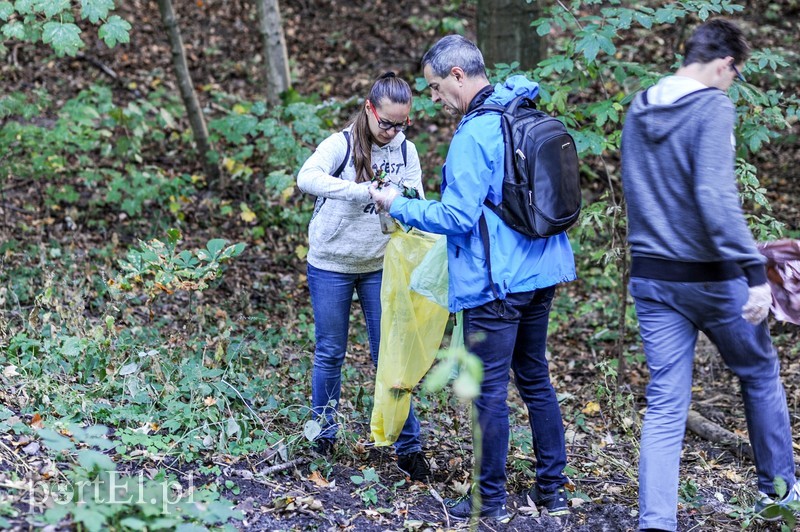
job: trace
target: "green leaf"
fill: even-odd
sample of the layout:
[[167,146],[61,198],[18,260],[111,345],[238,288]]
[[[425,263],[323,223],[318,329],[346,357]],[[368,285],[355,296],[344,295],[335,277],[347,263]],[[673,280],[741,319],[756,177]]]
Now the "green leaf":
[[69,336],[64,339],[62,346],[60,350],[62,355],[72,358],[76,357],[81,354],[82,348],[80,338],[73,336]]
[[110,472],[116,470],[116,465],[110,457],[98,451],[89,449],[85,449],[78,452],[78,461],[82,467],[89,471],[99,471]]
[[33,5],[33,10],[44,14],[49,19],[54,17],[70,8],[70,0],[34,0]]
[[472,376],[462,372],[456,379],[453,384],[453,391],[458,397],[464,401],[470,401],[477,397],[480,393],[480,383],[475,380]]
[[547,22],[543,22],[543,23],[538,25],[536,29],[537,35],[541,36],[545,36],[549,34],[551,30],[551,25]]
[[145,530],[147,527],[147,523],[139,519],[132,517],[128,517],[120,520],[120,525],[133,530]]
[[647,29],[651,28],[653,24],[653,20],[652,16],[637,12],[634,15],[634,19],[642,26]]
[[587,61],[591,63],[595,60],[598,54],[601,49],[612,56],[617,49],[609,37],[609,32],[613,33],[613,29],[609,28],[601,30],[598,30],[596,26],[590,25],[582,32],[583,36],[576,44],[576,52],[582,52]]
[[108,15],[109,11],[113,10],[114,6],[113,0],[81,0],[81,15],[96,25],[101,19],[104,20]]
[[213,239],[208,242],[206,247],[209,254],[212,260],[218,256],[225,246],[227,241],[223,239]]
[[225,136],[227,140],[235,144],[239,144],[245,141],[247,135],[253,135],[257,131],[258,119],[254,116],[250,114],[238,114],[233,113],[222,119],[213,121],[209,127]]
[[433,369],[428,372],[423,385],[424,389],[431,391],[437,391],[442,389],[448,382],[457,362],[455,358],[449,357],[439,362]]
[[73,515],[75,523],[82,523],[88,532],[99,532],[105,528],[106,522],[106,517],[96,510],[83,506],[76,505],[73,511]]
[[15,3],[15,7],[16,11],[22,15],[30,14],[33,13],[33,0],[17,0]]
[[37,433],[37,434],[41,440],[50,450],[58,452],[75,449],[75,445],[70,439],[65,437],[51,429],[42,428]]
[[660,9],[656,11],[655,16],[656,21],[660,24],[669,23],[675,23],[677,19],[685,16],[686,12],[682,9],[678,9],[671,7],[666,7]]
[[4,36],[8,38],[12,38],[20,40],[24,40],[26,33],[23,24],[16,20],[7,23],[2,26],[2,32]]
[[51,21],[44,24],[43,42],[51,45],[59,56],[66,54],[70,56],[75,56],[79,48],[85,46],[79,35],[82,31],[74,24]]
[[100,28],[98,32],[98,36],[103,39],[107,46],[113,47],[118,43],[126,43],[130,41],[129,32],[131,26],[127,21],[116,15],[112,15]]
[[7,21],[14,12],[14,8],[10,1],[0,1],[0,20]]
[[315,420],[307,420],[304,425],[303,432],[305,438],[309,441],[314,441],[321,432],[321,425]]

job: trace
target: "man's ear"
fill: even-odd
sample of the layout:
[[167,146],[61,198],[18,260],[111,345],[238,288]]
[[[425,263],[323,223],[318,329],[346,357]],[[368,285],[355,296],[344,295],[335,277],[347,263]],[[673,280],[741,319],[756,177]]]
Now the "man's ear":
[[462,68],[457,66],[455,66],[451,68],[450,74],[453,75],[456,80],[460,82],[463,82],[466,76]]

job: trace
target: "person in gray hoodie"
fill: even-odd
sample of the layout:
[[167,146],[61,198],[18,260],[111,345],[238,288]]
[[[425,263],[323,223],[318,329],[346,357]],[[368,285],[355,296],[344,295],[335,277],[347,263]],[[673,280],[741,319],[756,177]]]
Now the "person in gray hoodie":
[[[754,511],[800,499],[800,484],[796,483],[790,423],[784,389],[779,374],[779,361],[771,340],[766,319],[771,300],[763,258],[756,246],[741,209],[734,169],[735,152],[734,137],[735,107],[725,92],[737,78],[744,82],[741,72],[750,50],[741,30],[731,21],[714,18],[698,27],[686,43],[684,60],[677,72],[637,95],[626,116],[622,137],[622,182],[627,205],[632,260],[630,290],[635,302],[650,378],[646,391],[647,407],[641,434],[639,473],[640,530],[676,530],[679,463],[691,395],[693,360],[698,331],[702,331],[717,347],[725,363],[739,378],[760,493]],[[774,482],[780,477],[789,490],[780,498]]]
[[[323,429],[315,441],[315,449],[323,455],[331,455],[338,426],[335,419],[341,393],[342,366],[346,355],[351,304],[355,290],[365,317],[372,361],[377,366],[380,338],[381,304],[380,298],[384,252],[390,236],[382,231],[379,215],[369,192],[369,184],[376,177],[416,192],[422,198],[421,168],[416,148],[403,134],[408,125],[412,101],[411,89],[404,80],[389,71],[375,81],[365,102],[346,129],[325,139],[303,165],[297,177],[297,185],[303,192],[317,196],[316,209],[309,226],[309,249],[307,257],[307,275],[315,323],[315,348],[312,375],[312,408]],[[422,450],[419,423],[412,408],[395,446],[399,466],[414,480],[427,480],[431,474]]]

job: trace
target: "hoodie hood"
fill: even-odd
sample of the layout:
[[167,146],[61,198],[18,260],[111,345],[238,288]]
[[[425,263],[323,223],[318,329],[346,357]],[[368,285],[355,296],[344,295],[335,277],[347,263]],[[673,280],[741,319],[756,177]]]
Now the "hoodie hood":
[[539,89],[538,83],[529,80],[521,75],[515,75],[508,78],[505,82],[494,85],[494,92],[487,98],[486,103],[501,105],[505,105],[512,101],[515,97],[524,95],[531,99],[535,99],[538,95]]
[[715,88],[709,88],[690,78],[675,76],[670,76],[663,79],[656,85],[641,93],[635,98],[625,120],[634,120],[640,124],[638,129],[649,141],[660,142],[664,140],[673,132],[686,124],[687,112],[690,117],[694,113],[691,109],[698,106],[704,107],[710,93],[717,93],[727,99],[725,93]]

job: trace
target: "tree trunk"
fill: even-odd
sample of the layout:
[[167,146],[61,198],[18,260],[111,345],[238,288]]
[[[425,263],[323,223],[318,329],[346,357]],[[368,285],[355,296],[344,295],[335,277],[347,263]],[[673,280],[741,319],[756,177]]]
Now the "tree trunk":
[[518,60],[521,70],[530,70],[536,67],[541,60],[545,58],[547,50],[547,40],[536,33],[535,29],[530,27],[530,23],[541,16],[541,6],[538,0],[529,3],[525,0],[477,0],[477,43],[483,54],[487,67],[492,67],[498,63],[511,63]]
[[218,165],[210,158],[213,149],[210,142],[206,125],[192,82],[187,63],[182,39],[171,0],[157,0],[163,24],[169,38],[173,63],[180,93],[185,106],[194,137],[197,150],[201,157],[209,185],[219,187],[220,190],[224,188]]
[[286,44],[283,31],[278,0],[256,0],[259,20],[259,30],[262,36],[263,50],[265,61],[266,89],[266,99],[272,106],[280,102],[280,94],[291,88],[291,82]]

